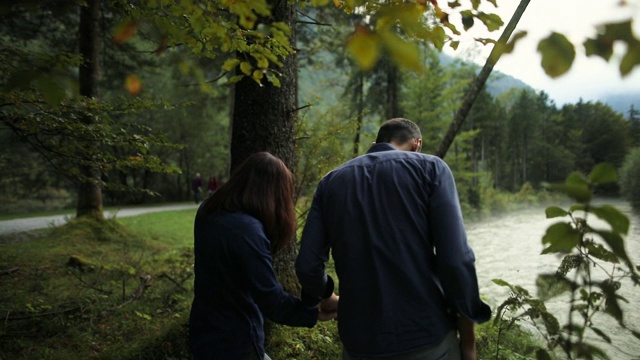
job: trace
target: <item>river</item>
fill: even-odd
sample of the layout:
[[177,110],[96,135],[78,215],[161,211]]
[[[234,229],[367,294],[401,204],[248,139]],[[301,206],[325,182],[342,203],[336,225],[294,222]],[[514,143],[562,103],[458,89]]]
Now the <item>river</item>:
[[[554,273],[560,263],[560,258],[555,255],[539,255],[543,248],[541,240],[548,226],[559,221],[567,221],[568,218],[545,219],[544,207],[538,207],[513,212],[467,224],[467,236],[476,256],[476,266],[481,293],[494,310],[509,294],[509,289],[493,284],[492,279],[497,278],[525,287],[534,297],[536,293],[535,280],[538,273]],[[596,326],[605,331],[612,339],[611,346],[596,336],[590,337],[590,341],[605,351],[613,360],[640,360],[640,340],[618,326],[617,322],[607,315],[595,319]],[[613,205],[628,215],[631,220],[631,228],[625,242],[626,251],[634,264],[640,264],[640,214],[632,212],[628,203],[616,200],[597,201]],[[622,303],[624,312],[625,324],[635,330],[640,332],[640,290],[629,281],[624,283],[619,293],[629,300],[629,304]],[[548,307],[555,315],[557,310],[562,314],[567,313],[566,296],[564,302],[561,297],[548,302]],[[560,322],[564,325],[564,319],[559,318]]]

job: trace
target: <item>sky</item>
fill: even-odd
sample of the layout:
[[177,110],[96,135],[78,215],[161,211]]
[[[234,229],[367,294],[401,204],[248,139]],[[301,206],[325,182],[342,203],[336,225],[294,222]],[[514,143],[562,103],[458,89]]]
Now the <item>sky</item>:
[[[513,53],[504,55],[494,67],[494,71],[500,71],[523,81],[538,91],[543,90],[559,105],[578,102],[581,98],[586,101],[597,100],[606,96],[619,95],[632,91],[640,94],[640,66],[636,66],[633,71],[623,78],[619,71],[619,61],[627,46],[621,44],[614,47],[614,54],[609,62],[597,56],[586,57],[582,44],[587,38],[595,36],[599,25],[609,22],[625,21],[634,18],[633,31],[636,38],[640,38],[640,0],[627,0],[624,6],[620,6],[621,0],[531,0],[514,33],[523,30],[527,31],[527,36],[518,42]],[[536,49],[539,41],[554,32],[563,33],[576,47],[576,58],[570,71],[555,79],[546,75],[540,65],[541,58]],[[497,40],[503,29],[488,33],[484,25],[478,22],[462,37],[459,48],[454,51],[446,45],[445,53],[483,65],[491,50],[491,46],[483,46],[472,39],[489,37]],[[484,0],[481,11],[500,15],[506,26],[520,0],[497,0],[498,8]],[[455,20],[452,16],[452,22],[460,29]]]

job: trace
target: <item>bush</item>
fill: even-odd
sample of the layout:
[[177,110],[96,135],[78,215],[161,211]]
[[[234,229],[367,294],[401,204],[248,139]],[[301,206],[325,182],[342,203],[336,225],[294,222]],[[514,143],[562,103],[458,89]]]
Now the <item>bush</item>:
[[626,157],[624,163],[619,173],[619,183],[622,195],[624,196],[626,200],[630,202],[635,209],[640,208],[640,148],[634,148]]

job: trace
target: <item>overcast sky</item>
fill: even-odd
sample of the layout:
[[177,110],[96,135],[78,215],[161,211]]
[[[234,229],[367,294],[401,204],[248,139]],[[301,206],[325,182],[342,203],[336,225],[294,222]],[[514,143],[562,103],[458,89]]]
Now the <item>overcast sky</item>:
[[[575,103],[581,98],[587,101],[611,94],[619,94],[630,91],[640,92],[640,65],[623,78],[618,70],[619,60],[626,49],[625,45],[617,46],[616,51],[609,63],[596,56],[587,57],[581,44],[589,37],[596,36],[597,26],[603,23],[634,19],[633,25],[635,37],[640,39],[640,0],[627,0],[625,6],[620,6],[621,0],[531,0],[515,31],[524,30],[529,34],[518,43],[513,54],[504,55],[494,69],[518,78],[538,90],[544,90],[560,105],[567,103]],[[577,54],[572,69],[561,77],[553,79],[546,75],[540,65],[541,56],[536,50],[538,41],[548,36],[553,31],[564,34],[575,44],[579,44],[576,49]],[[483,25],[477,23],[462,39],[460,47],[455,52],[447,47],[445,53],[483,64],[491,49],[475,42],[473,37],[490,37],[496,39],[500,36],[502,29],[489,33]],[[498,8],[488,3],[481,10],[499,14],[506,26],[520,0],[497,0]]]

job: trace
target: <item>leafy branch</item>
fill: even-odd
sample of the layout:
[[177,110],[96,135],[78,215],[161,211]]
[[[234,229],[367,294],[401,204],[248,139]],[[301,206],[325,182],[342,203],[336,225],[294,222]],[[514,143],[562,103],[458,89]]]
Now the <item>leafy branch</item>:
[[[600,185],[618,181],[614,167],[608,164],[602,164],[595,167],[587,177],[576,172],[569,175],[564,183],[548,186],[566,194],[578,202],[567,210],[557,206],[549,207],[545,210],[547,218],[567,217],[569,221],[555,223],[549,226],[541,241],[544,246],[542,254],[556,254],[564,256],[555,273],[539,274],[536,280],[538,298],[532,297],[526,289],[499,279],[492,280],[495,284],[510,288],[512,295],[498,307],[494,325],[502,327],[505,322],[510,325],[519,320],[529,320],[543,336],[547,344],[546,349],[536,349],[536,359],[551,359],[551,355],[557,347],[564,353],[567,359],[609,358],[603,350],[589,342],[585,336],[588,330],[609,344],[614,340],[596,324],[596,315],[601,314],[608,315],[617,321],[618,325],[640,339],[640,333],[625,324],[623,311],[620,302],[629,302],[619,292],[626,280],[630,280],[633,285],[640,285],[639,268],[634,265],[625,250],[623,236],[627,236],[630,225],[629,218],[615,207],[608,205],[594,205],[592,201],[594,190]],[[561,296],[567,296],[569,305],[566,323],[561,326],[555,315],[546,309],[545,301]],[[604,230],[594,226],[593,215],[610,227]],[[510,319],[505,314],[513,314]]]

